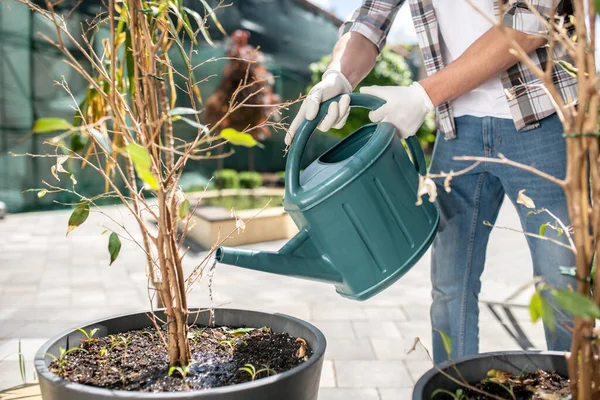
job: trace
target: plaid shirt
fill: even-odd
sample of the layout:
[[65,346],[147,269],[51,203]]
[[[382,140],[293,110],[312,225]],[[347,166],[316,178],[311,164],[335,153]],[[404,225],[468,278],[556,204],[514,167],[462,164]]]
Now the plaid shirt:
[[[540,80],[522,63],[518,63],[502,73],[500,77],[515,125],[518,130],[529,130],[539,126],[539,121],[555,112],[551,99],[540,84]],[[363,0],[363,4],[354,14],[350,21],[344,23],[340,29],[340,35],[353,31],[360,33],[375,44],[380,51],[384,48],[387,35],[398,11],[406,0]],[[420,47],[423,54],[425,68],[429,76],[445,67],[440,46],[439,30],[432,0],[409,0],[410,8]],[[528,7],[528,3],[540,14],[549,19],[554,0],[502,0],[507,4],[503,18],[504,24],[509,27],[529,34],[548,35],[546,27]],[[553,80],[564,100],[571,101],[577,99],[577,80],[556,64],[553,71]],[[437,107],[438,129],[444,133],[446,139],[456,138],[456,134],[450,102],[446,102]],[[541,47],[529,55],[538,67],[544,68],[549,58],[548,47]],[[557,10],[561,13],[568,12],[572,6],[570,0],[562,0]],[[561,49],[556,47],[554,59],[566,58]],[[494,0],[495,9],[498,10],[497,0]]]

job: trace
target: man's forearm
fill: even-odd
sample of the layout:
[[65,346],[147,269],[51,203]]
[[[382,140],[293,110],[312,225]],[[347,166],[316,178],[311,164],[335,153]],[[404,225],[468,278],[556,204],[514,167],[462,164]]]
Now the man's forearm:
[[367,76],[374,66],[378,55],[377,47],[369,40],[359,33],[355,32],[348,32],[340,37],[333,50],[332,55],[332,60],[330,64],[330,68],[334,68],[340,71],[348,80],[354,89],[366,76]]
[[[495,28],[491,28],[468,48],[459,58],[436,73],[420,81],[435,106],[456,98],[478,87],[493,77],[513,66],[517,61],[516,57],[509,53],[509,43],[504,33]],[[507,28],[508,34],[528,53],[544,45],[546,40],[540,37],[529,35],[513,29]]]

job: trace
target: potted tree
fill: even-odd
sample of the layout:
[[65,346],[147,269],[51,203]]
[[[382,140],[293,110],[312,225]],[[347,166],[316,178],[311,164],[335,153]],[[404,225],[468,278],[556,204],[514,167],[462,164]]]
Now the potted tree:
[[[65,56],[65,61],[87,81],[89,87],[83,101],[74,102],[76,116],[73,122],[55,118],[40,118],[31,129],[35,133],[59,132],[46,142],[51,150],[38,156],[55,159],[51,172],[59,182],[36,190],[39,197],[65,192],[77,200],[69,220],[67,234],[85,222],[91,211],[103,213],[97,205],[102,198],[118,198],[138,223],[142,240],[118,221],[112,221],[121,228],[106,233],[111,264],[119,256],[123,237],[140,246],[146,255],[145,263],[152,297],[158,297],[164,308],[95,322],[64,333],[48,341],[37,353],[35,363],[44,399],[172,398],[247,399],[285,398],[303,400],[316,399],[325,346],[324,336],[310,324],[284,315],[223,309],[189,309],[187,293],[204,273],[214,268],[208,257],[188,275],[184,276],[183,261],[186,251],[182,248],[194,207],[177,185],[186,162],[208,157],[210,152],[227,142],[211,135],[230,114],[242,109],[260,90],[239,94],[260,81],[244,82],[230,100],[230,107],[221,119],[208,126],[200,124],[202,101],[189,56],[200,35],[212,44],[207,28],[208,21],[220,26],[207,1],[199,1],[204,14],[185,6],[183,0],[109,0],[106,9],[77,34],[70,31],[66,23],[70,10],[55,8],[55,3],[47,1],[44,8],[34,1],[20,0],[56,28],[56,35],[44,38]],[[78,194],[76,175],[71,168],[78,164],[96,171],[105,180],[106,192],[90,198]],[[174,135],[174,123],[188,123],[198,132],[191,141],[183,141]],[[248,143],[250,134],[237,132],[226,138],[233,143]],[[171,49],[184,60],[185,70],[179,71],[173,67]],[[82,65],[64,43],[70,42],[87,61]],[[177,97],[184,95],[190,107],[176,107]],[[62,81],[60,85],[71,95],[68,82]],[[104,26],[108,35],[102,39],[99,31]],[[178,222],[185,228],[178,232]]]
[[[600,317],[600,282],[595,275],[595,258],[600,248],[600,172],[598,118],[600,96],[599,87],[600,76],[595,65],[595,42],[597,14],[600,10],[600,3],[596,0],[575,0],[573,17],[546,20],[532,10],[549,33],[548,45],[551,50],[560,46],[566,51],[572,63],[562,59],[548,60],[545,71],[535,67],[527,55],[516,43],[511,41],[511,49],[519,60],[529,65],[544,86],[554,105],[563,125],[567,149],[567,171],[564,179],[548,175],[532,166],[516,163],[504,157],[492,158],[461,156],[454,159],[466,161],[499,163],[525,170],[552,181],[565,190],[571,223],[570,228],[554,217],[551,222],[558,232],[568,237],[568,245],[575,254],[576,265],[560,272],[577,277],[577,287],[572,290],[550,287],[546,282],[538,282],[529,307],[533,321],[541,319],[551,324],[555,317],[548,302],[551,297],[560,307],[574,316],[572,345],[569,353],[533,352],[505,352],[472,356],[436,367],[424,375],[416,385],[413,396],[414,400],[451,398],[458,399],[476,398],[511,399],[568,399],[587,400],[600,398],[600,364],[598,334],[594,324]],[[551,78],[552,70],[557,63],[578,80],[579,98],[564,100],[558,95]],[[435,192],[435,184],[431,179],[445,179],[444,186],[451,191],[451,178],[462,173],[459,171],[426,176],[421,180],[421,193]],[[552,217],[551,210],[536,209],[535,200],[521,193],[519,201],[533,212],[547,212]],[[544,236],[545,225],[539,231],[525,233],[547,240]],[[503,29],[503,22],[488,16],[498,29]],[[452,343],[441,332],[448,352]],[[499,15],[503,15],[503,2],[499,2]],[[561,381],[558,375],[568,376],[569,381]],[[538,370],[545,371],[533,375]]]

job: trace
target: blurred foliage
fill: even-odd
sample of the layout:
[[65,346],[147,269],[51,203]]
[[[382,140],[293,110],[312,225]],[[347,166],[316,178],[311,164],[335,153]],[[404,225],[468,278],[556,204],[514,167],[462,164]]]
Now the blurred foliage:
[[251,171],[244,171],[239,173],[239,180],[241,188],[252,189],[259,188],[262,184],[262,177],[260,173]]
[[[408,86],[413,82],[410,69],[402,56],[388,48],[385,48],[379,57],[375,66],[369,75],[357,86],[356,91],[363,86]],[[329,133],[343,137],[348,135],[363,126],[370,123],[368,116],[369,110],[356,108],[352,110],[344,127],[338,130],[332,129]],[[435,139],[435,124],[433,115],[428,115],[423,124],[417,132],[417,136],[423,148],[431,147]],[[311,83],[307,89],[307,92],[320,81],[322,76],[330,62],[331,56],[326,56],[319,61],[310,65],[312,73],[312,79]]]
[[223,196],[206,198],[201,201],[205,204],[216,207],[221,207],[229,210],[233,209],[237,211],[244,210],[277,207],[282,207],[282,196],[254,196],[250,195],[246,196],[239,195],[237,196]]
[[224,169],[215,171],[214,176],[218,187],[224,189],[235,189],[240,188],[240,180],[238,172],[232,169]]

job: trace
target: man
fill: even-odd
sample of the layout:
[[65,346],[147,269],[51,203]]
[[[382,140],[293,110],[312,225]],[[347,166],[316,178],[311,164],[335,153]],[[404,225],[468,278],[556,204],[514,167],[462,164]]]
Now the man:
[[[376,96],[386,101],[385,105],[370,113],[371,121],[393,123],[402,139],[414,135],[429,111],[437,110],[438,131],[430,172],[460,170],[471,163],[454,161],[453,157],[462,155],[496,157],[501,154],[512,160],[535,167],[563,179],[566,168],[566,148],[561,124],[550,99],[531,71],[510,54],[507,35],[521,46],[531,57],[536,66],[544,67],[549,57],[546,43],[547,27],[536,15],[551,18],[553,3],[559,3],[555,14],[562,15],[571,11],[572,5],[569,0],[511,0],[504,7],[503,22],[507,29],[503,33],[479,13],[497,16],[498,4],[493,0],[471,0],[479,7],[478,11],[466,0],[408,0],[428,75],[408,87],[363,87],[360,92]],[[448,359],[479,353],[478,302],[487,244],[491,228],[485,222],[494,223],[505,195],[516,205],[524,231],[537,233],[542,224],[553,221],[544,212],[528,215],[530,210],[517,203],[518,192],[525,189],[538,207],[550,210],[565,223],[569,224],[565,197],[561,188],[548,181],[521,170],[493,163],[484,163],[466,174],[453,178],[449,194],[439,186],[437,203],[441,216],[439,231],[433,245],[431,274],[433,303],[431,309],[434,362],[439,363]],[[315,118],[320,103],[338,95],[351,92],[373,67],[379,52],[385,47],[386,36],[398,10],[405,0],[365,0],[350,20],[341,27],[339,40],[333,50],[332,61],[321,81],[309,93],[286,136],[288,145],[302,120]],[[559,266],[574,266],[574,258],[570,250],[543,240],[527,237],[535,274],[554,286],[563,287],[574,283],[572,277],[561,275]],[[548,347],[553,350],[568,350],[570,342],[569,330],[564,326],[570,319],[555,307],[557,318],[556,329],[545,327]],[[319,126],[322,131],[342,127],[348,115],[349,96],[342,96],[339,102],[333,103]],[[552,76],[563,99],[576,99],[576,81],[556,63]],[[446,354],[439,331],[447,333],[453,342],[451,355]]]

